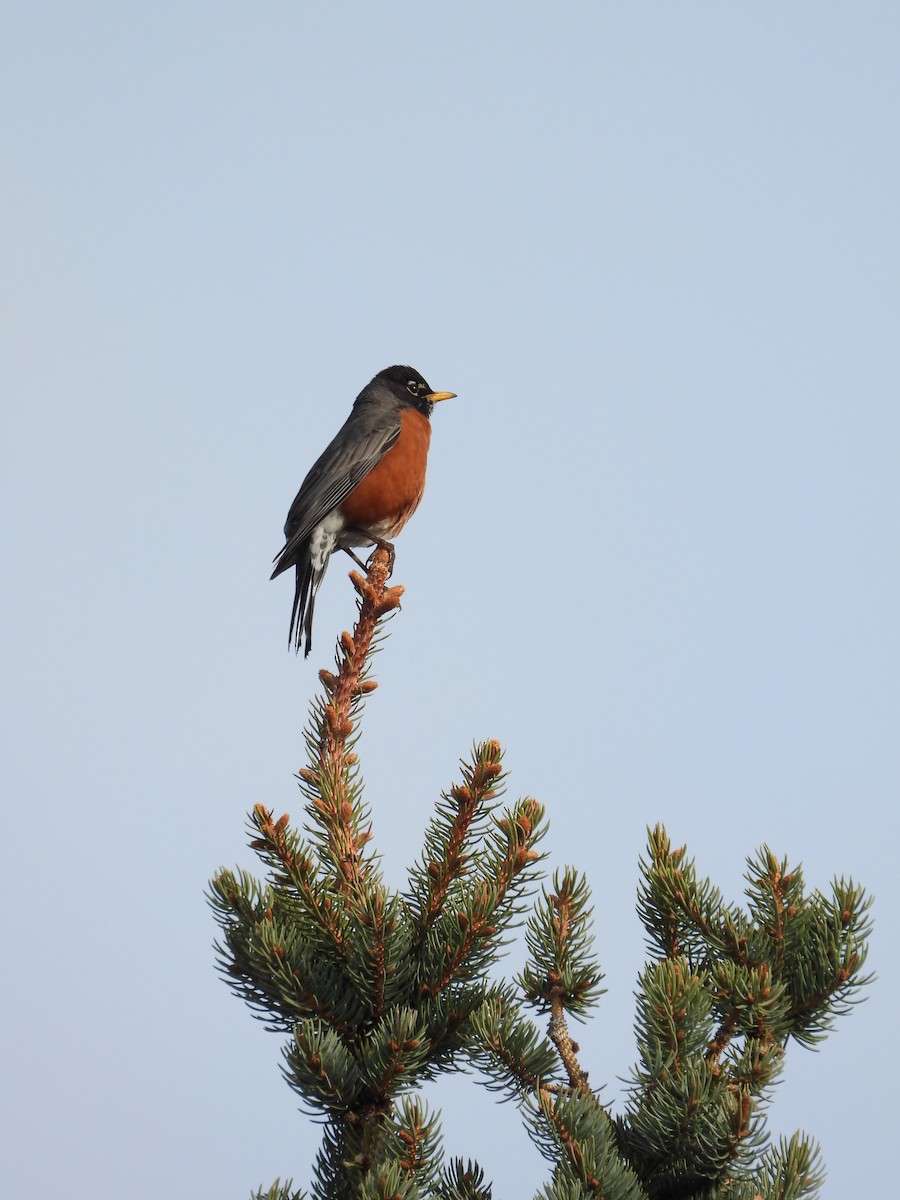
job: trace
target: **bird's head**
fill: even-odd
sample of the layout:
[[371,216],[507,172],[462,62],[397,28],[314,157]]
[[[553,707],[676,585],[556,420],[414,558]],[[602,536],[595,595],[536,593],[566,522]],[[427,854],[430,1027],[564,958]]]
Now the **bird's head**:
[[433,391],[422,375],[412,367],[405,365],[394,365],[378,373],[361,394],[360,399],[368,395],[383,395],[387,392],[398,402],[401,407],[414,408],[426,416],[430,416],[436,402],[455,397],[454,393]]

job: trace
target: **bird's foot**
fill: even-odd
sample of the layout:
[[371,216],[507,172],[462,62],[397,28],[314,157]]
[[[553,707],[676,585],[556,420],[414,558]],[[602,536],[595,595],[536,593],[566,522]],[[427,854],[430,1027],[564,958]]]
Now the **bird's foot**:
[[375,548],[369,558],[366,568],[367,572],[374,556],[380,550],[386,551],[388,555],[388,564],[386,577],[391,577],[395,561],[395,547],[391,542],[378,538],[372,538],[375,543]]

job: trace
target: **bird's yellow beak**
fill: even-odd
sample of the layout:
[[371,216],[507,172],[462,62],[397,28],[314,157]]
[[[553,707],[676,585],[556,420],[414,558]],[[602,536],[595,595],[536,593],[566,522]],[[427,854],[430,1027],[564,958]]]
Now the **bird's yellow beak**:
[[434,392],[426,395],[427,400],[433,403],[456,397],[456,394],[451,392]]

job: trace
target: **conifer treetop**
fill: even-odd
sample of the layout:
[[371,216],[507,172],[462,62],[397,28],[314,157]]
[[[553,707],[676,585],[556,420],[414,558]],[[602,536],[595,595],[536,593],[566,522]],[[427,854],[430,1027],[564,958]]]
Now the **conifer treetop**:
[[[801,1133],[769,1147],[765,1118],[789,1045],[815,1046],[860,997],[870,924],[869,898],[854,881],[835,880],[829,894],[804,889],[803,873],[765,847],[748,860],[745,904],[728,903],[660,824],[650,830],[637,901],[649,951],[636,996],[637,1057],[622,1113],[604,1107],[567,1024],[593,1015],[604,991],[593,939],[593,912],[588,877],[571,866],[557,870],[536,899],[547,815],[531,796],[504,804],[503,751],[496,740],[477,741],[425,826],[423,849],[398,890],[387,886],[372,846],[372,826],[355,749],[364,700],[377,686],[369,671],[386,620],[398,610],[403,588],[389,585],[390,555],[378,548],[365,574],[350,572],[360,608],[353,632],[340,635],[333,671],[323,671],[305,734],[307,761],[298,774],[306,815],[300,830],[259,803],[250,813],[251,842],[266,875],[223,869],[211,881],[210,899],[221,931],[218,964],[230,986],[273,1030],[289,1036],[283,1051],[283,1075],[324,1131],[311,1176],[314,1200],[490,1200],[493,1190],[478,1162],[458,1157],[445,1162],[441,1126],[420,1095],[422,1086],[439,1075],[474,1067],[479,1081],[519,1105],[526,1128],[552,1170],[537,1200],[815,1200],[824,1179],[817,1145]],[[516,925],[525,920],[525,964],[513,982],[498,982],[497,967]],[[278,1180],[253,1200],[303,1200],[304,1193]]]

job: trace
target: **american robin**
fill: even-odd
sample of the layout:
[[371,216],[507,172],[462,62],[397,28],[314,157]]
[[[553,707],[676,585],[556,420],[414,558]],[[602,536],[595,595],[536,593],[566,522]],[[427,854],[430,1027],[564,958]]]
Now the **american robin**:
[[379,372],[360,393],[345,424],[308,473],[290,509],[284,527],[286,543],[276,559],[272,579],[293,566],[297,570],[289,639],[298,652],[305,634],[305,657],[310,653],[314,603],[331,555],[341,548],[359,562],[351,547],[375,545],[394,550],[389,541],[399,533],[422,499],[431,429],[430,418],[435,402],[455,397],[453,392],[434,392],[420,373],[408,366],[396,365]]

